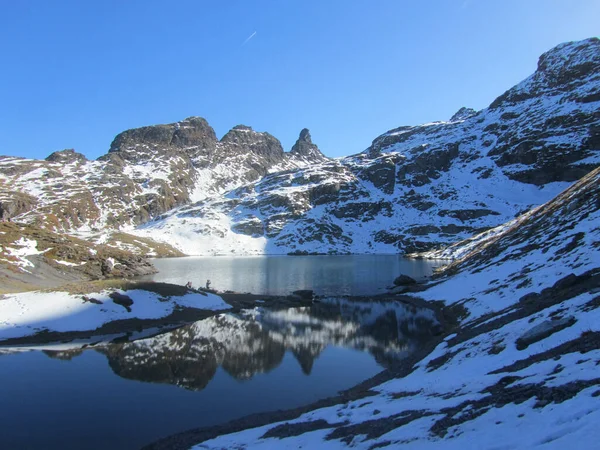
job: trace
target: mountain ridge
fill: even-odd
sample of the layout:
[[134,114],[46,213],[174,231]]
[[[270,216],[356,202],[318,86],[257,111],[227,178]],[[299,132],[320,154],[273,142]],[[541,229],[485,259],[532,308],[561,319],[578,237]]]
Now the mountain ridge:
[[343,158],[329,159],[320,152],[305,129],[288,153],[272,135],[239,124],[218,140],[206,119],[191,117],[175,123],[126,130],[115,137],[107,154],[92,162],[73,151],[54,152],[45,162],[0,156],[0,215],[55,230],[90,238],[111,230],[121,230],[170,244],[189,254],[281,254],[300,251],[326,253],[379,253],[423,251],[455,241],[505,222],[522,212],[547,201],[600,164],[600,40],[592,39],[562,44],[540,56],[537,72],[496,98],[489,107],[477,112],[463,107],[449,121],[395,128],[377,137],[366,151]]

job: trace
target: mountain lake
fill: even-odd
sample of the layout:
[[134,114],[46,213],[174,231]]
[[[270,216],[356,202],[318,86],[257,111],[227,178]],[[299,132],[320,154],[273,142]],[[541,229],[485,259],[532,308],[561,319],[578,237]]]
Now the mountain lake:
[[436,325],[433,312],[397,302],[362,301],[338,297],[342,295],[364,295],[380,293],[402,272],[418,279],[431,274],[432,262],[408,260],[395,256],[362,256],[227,257],[180,258],[154,261],[160,272],[152,277],[156,281],[184,283],[190,280],[196,285],[209,278],[216,289],[269,294],[285,294],[297,289],[313,289],[317,294],[327,296],[311,306],[279,310],[261,308],[221,314],[169,331],[148,330],[137,337],[108,341],[101,339],[26,347],[0,347],[0,448],[135,449],[166,436],[193,428],[221,424],[250,414],[298,407],[334,395],[371,377],[413,352],[429,339]]
[[405,258],[399,255],[338,255],[324,256],[313,255],[309,256],[254,256],[243,257],[215,256],[155,259],[152,261],[159,272],[141,279],[185,285],[190,280],[194,287],[205,287],[207,279],[211,282],[211,288],[219,290],[271,295],[286,295],[295,290],[304,289],[311,289],[318,295],[370,295],[386,293],[387,289],[398,275],[405,274],[419,281],[430,275],[434,267],[440,265],[439,261],[418,260]]

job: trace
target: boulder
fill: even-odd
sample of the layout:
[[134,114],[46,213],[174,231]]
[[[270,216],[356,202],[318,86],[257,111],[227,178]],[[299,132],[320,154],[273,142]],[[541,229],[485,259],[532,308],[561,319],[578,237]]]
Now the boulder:
[[397,286],[406,286],[416,284],[416,280],[409,276],[402,274],[395,279],[393,283]]
[[292,292],[292,296],[293,296],[301,300],[313,300],[314,296],[314,291],[312,290],[297,290]]
[[516,341],[516,348],[519,350],[523,350],[532,344],[544,339],[557,332],[574,324],[577,320],[572,316],[553,320],[547,320],[535,326],[527,331],[520,337]]
[[113,301],[114,303],[122,306],[129,312],[131,312],[131,306],[135,302],[128,296],[117,292],[113,292],[109,294],[109,296]]

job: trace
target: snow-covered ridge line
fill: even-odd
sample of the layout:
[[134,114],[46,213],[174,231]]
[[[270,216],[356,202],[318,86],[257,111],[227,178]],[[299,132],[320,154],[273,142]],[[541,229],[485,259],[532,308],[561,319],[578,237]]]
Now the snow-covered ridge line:
[[94,162],[71,150],[51,154],[45,162],[0,157],[0,199],[0,215],[79,235],[121,229],[174,246],[188,254],[285,254],[291,252],[342,253],[413,253],[446,245],[507,222],[550,199],[600,164],[600,98],[600,41],[594,38],[558,46],[542,55],[535,73],[497,98],[488,108],[477,112],[463,108],[448,121],[394,129],[375,139],[366,152],[335,160],[324,157],[312,142],[309,131],[304,129],[290,152],[285,153],[275,137],[243,126],[234,127],[219,141],[205,119],[192,117],[176,123],[128,130],[115,137],[108,154]]

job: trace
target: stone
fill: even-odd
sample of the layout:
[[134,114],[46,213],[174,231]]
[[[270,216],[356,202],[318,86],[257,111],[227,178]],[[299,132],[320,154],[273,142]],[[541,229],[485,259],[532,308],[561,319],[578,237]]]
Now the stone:
[[554,320],[547,320],[535,326],[527,331],[516,340],[516,346],[518,350],[523,350],[534,343],[544,339],[557,332],[574,324],[577,320],[572,316]]
[[477,111],[471,108],[462,107],[450,118],[449,122],[454,122],[466,120],[476,115]]
[[314,297],[314,291],[312,290],[305,289],[303,290],[296,290],[292,292],[292,295],[300,299],[305,300],[312,300]]
[[62,164],[79,163],[83,163],[87,161],[87,158],[82,154],[77,152],[73,149],[66,149],[60,151],[54,152],[47,157],[45,161],[64,163]]
[[418,283],[416,281],[416,280],[409,276],[403,274],[394,279],[393,283],[397,286],[406,286]]
[[301,131],[298,139],[290,151],[290,156],[294,158],[302,158],[316,163],[324,161],[328,159],[312,141],[310,133],[308,129],[304,127]]
[[134,302],[129,296],[115,292],[113,292],[108,295],[112,299],[114,303],[124,307],[128,312],[132,312],[131,307],[132,306]]

